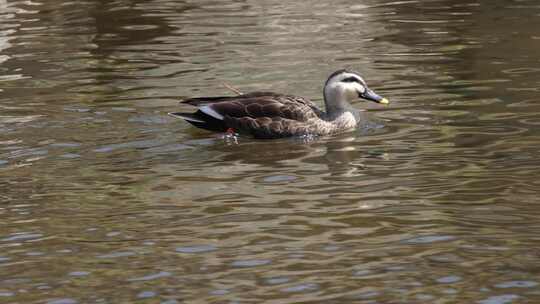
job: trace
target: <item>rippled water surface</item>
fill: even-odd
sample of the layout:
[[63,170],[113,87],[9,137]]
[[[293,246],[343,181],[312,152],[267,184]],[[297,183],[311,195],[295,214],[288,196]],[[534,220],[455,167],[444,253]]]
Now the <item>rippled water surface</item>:
[[[187,0],[45,1],[0,0],[0,303],[309,303],[540,303],[540,182],[538,178],[540,141],[540,4],[534,0],[425,1],[341,0],[337,1]],[[343,67],[358,69],[376,91],[392,101],[389,107],[356,103],[356,107],[368,106],[365,125],[353,132],[327,138],[262,141],[242,137],[236,142],[194,128],[165,114],[187,108],[177,105],[179,99],[191,96],[233,94],[221,84],[226,82],[244,91],[266,89],[306,96],[322,104],[321,86],[329,73]]]

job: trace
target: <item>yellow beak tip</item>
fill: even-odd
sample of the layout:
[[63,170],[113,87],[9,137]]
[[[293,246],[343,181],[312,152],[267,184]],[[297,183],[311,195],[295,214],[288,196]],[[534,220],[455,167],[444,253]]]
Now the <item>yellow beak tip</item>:
[[386,104],[384,105],[389,104],[389,100],[385,98],[384,98],[378,102],[381,104]]

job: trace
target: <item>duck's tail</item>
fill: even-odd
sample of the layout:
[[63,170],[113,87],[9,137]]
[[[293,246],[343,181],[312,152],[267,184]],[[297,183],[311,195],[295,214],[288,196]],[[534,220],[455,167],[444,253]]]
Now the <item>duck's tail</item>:
[[168,114],[174,117],[181,118],[185,120],[196,127],[204,129],[211,131],[220,132],[224,132],[228,129],[222,119],[218,119],[199,110],[197,112],[191,113],[185,113],[181,112],[169,113]]

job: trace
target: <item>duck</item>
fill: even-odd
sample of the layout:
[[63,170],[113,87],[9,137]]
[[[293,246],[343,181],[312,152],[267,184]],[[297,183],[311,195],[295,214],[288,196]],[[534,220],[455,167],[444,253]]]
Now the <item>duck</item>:
[[353,130],[360,122],[359,111],[349,103],[356,100],[375,102],[379,104],[388,105],[389,101],[368,88],[366,81],[357,72],[346,69],[341,69],[330,74],[324,85],[323,91],[325,111],[321,110],[315,103],[305,97],[271,92],[259,91],[233,96],[198,97],[184,100],[180,102],[197,108],[196,112],[174,112],[169,114],[174,117],[180,118],[196,127],[210,131],[246,135],[259,139],[271,139],[298,136],[323,136],[332,135]]

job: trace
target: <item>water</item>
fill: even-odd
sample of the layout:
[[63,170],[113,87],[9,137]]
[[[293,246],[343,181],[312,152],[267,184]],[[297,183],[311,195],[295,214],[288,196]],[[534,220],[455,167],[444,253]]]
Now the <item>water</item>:
[[[133,1],[0,1],[0,303],[300,303],[539,303],[540,221],[539,201],[540,85],[540,6],[535,0],[423,1],[173,1],[169,0]],[[222,85],[223,81],[244,91],[267,89],[306,96],[322,104],[321,86],[329,73],[344,66],[359,70],[374,90],[391,100],[389,108],[369,104],[368,123],[357,131],[328,138],[263,141],[240,137],[238,143],[196,129],[165,114],[185,108],[176,105],[179,99],[190,96],[232,94]]]

